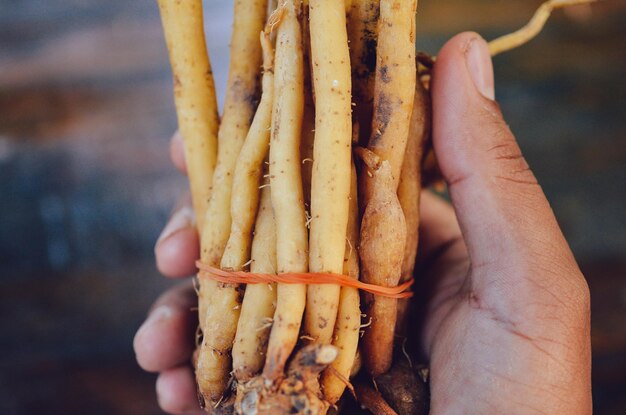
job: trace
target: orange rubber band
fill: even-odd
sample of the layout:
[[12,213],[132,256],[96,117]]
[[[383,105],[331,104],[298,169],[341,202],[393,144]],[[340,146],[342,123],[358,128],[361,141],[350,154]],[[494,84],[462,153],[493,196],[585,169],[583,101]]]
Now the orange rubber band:
[[270,283],[319,285],[320,284],[336,284],[342,286],[355,288],[380,296],[398,299],[409,298],[413,296],[413,292],[409,290],[414,282],[413,278],[395,287],[386,287],[373,284],[368,284],[354,279],[344,275],[328,273],[294,273],[266,274],[254,273],[243,271],[228,271],[213,267],[197,260],[196,265],[200,271],[198,276],[202,278],[206,278],[218,281],[227,284],[251,284]]

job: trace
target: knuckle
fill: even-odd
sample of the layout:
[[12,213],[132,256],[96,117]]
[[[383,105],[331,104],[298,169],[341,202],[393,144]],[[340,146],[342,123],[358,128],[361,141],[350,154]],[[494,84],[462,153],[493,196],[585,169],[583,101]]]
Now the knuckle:
[[472,117],[482,122],[485,126],[492,127],[496,127],[502,130],[510,133],[507,122],[505,122],[503,114],[499,105],[496,101],[487,100],[485,99],[471,109],[470,110]]
[[504,185],[517,184],[535,186],[539,185],[537,180],[516,142],[509,133],[500,131],[501,136],[497,143],[488,149],[489,160],[492,162],[494,176],[498,181],[502,181]]
[[490,167],[490,174],[499,182],[503,185],[508,186],[512,184],[536,186],[538,185],[537,181],[521,151],[519,146],[507,123],[505,121],[503,117],[498,103],[494,101],[485,101],[478,108],[480,118],[484,122],[481,129],[477,133],[488,137],[485,143],[486,160]]

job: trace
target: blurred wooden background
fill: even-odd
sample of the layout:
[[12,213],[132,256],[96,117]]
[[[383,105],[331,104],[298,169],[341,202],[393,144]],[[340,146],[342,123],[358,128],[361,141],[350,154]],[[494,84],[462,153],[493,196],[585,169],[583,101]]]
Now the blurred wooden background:
[[[142,373],[135,363],[130,341],[153,299],[169,284],[154,270],[152,246],[185,182],[168,163],[168,138],[175,128],[169,71],[155,0],[0,0],[0,327],[0,414],[159,414],[153,390],[154,376]],[[497,95],[508,120],[550,200],[590,284],[593,304],[594,398],[597,414],[626,414],[626,165],[626,3],[619,0],[608,0],[592,7],[557,13],[540,38],[518,50],[496,58]],[[456,0],[421,0],[418,47],[434,54],[449,36],[464,30],[476,30],[489,39],[523,25],[540,1]],[[207,0],[207,36],[221,94],[225,81],[231,6],[228,0]]]

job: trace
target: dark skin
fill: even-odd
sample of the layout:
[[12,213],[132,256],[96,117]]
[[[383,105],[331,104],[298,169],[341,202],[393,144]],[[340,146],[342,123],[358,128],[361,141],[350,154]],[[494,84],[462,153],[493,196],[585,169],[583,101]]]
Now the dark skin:
[[[589,290],[557,223],[551,208],[494,101],[493,72],[485,41],[475,33],[464,33],[451,39],[439,53],[432,79],[433,121],[433,142],[443,175],[449,186],[452,205],[426,191],[421,200],[420,253],[421,275],[435,283],[424,318],[423,348],[431,369],[431,414],[591,414],[591,372]],[[139,363],[144,369],[158,373],[157,390],[161,407],[169,413],[198,413],[193,376],[189,363],[193,346],[195,293],[187,282],[163,294],[135,338],[135,349]],[[198,252],[198,239],[188,207],[184,203],[156,246],[157,265],[164,275],[176,278],[195,273],[194,262]],[[172,160],[181,171],[185,171],[180,138],[172,140]]]

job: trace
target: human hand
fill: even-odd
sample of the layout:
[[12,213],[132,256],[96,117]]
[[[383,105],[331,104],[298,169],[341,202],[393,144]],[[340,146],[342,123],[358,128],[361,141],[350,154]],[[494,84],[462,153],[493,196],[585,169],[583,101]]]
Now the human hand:
[[422,343],[430,362],[431,384],[431,414],[590,414],[592,410],[590,378],[590,319],[588,287],[560,230],[551,208],[494,101],[494,86],[492,64],[485,41],[475,33],[464,33],[451,39],[439,53],[432,76],[433,144],[443,176],[447,182],[454,209],[434,195],[425,193],[421,205],[422,215],[420,255],[431,265],[425,277],[436,282],[427,310]]
[[[138,363],[146,371],[159,373],[156,384],[157,395],[159,404],[164,411],[174,414],[202,414],[197,400],[195,379],[191,365],[191,358],[194,348],[193,340],[197,325],[197,297],[190,280],[186,281],[162,294],[150,310],[148,318],[137,332],[134,341],[134,347]],[[157,242],[155,248],[157,267],[162,274],[171,278],[182,278],[196,273],[195,262],[199,255],[199,241],[190,196],[186,195],[177,206]],[[182,141],[177,133],[171,140],[170,152],[173,163],[181,172],[186,173]]]
[[[428,307],[423,337],[424,348],[431,363],[431,414],[456,413],[552,413],[591,414],[589,299],[588,289],[546,199],[524,159],[493,98],[494,94],[492,66],[484,41],[477,34],[465,33],[450,40],[439,54],[432,80],[433,118],[433,143],[443,175],[448,183],[454,208],[430,193],[424,191],[421,203],[420,256],[430,266],[424,276],[437,282]],[[166,411],[174,414],[199,412],[192,369],[189,365],[193,348],[195,294],[189,283],[168,291],[157,301],[148,319],[135,336],[135,349],[139,364],[148,371],[158,372],[157,389],[160,405]],[[199,247],[189,202],[178,208],[158,241],[155,250],[159,270],[170,278],[194,274]],[[181,171],[185,171],[181,139],[175,136],[171,148],[173,162]]]

